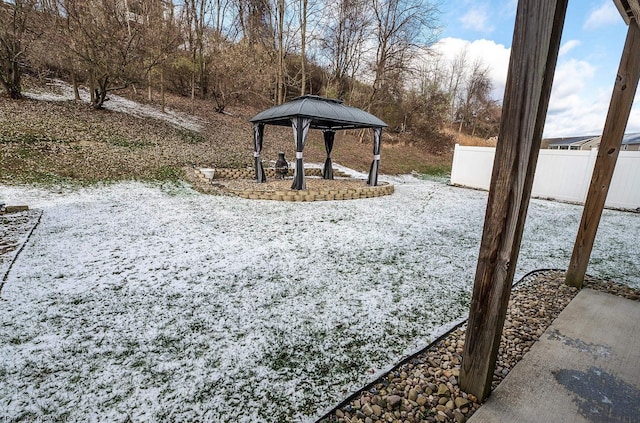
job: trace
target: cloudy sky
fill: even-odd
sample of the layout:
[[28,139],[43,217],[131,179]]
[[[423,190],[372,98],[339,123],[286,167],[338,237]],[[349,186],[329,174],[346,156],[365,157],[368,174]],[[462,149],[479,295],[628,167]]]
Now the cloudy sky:
[[[581,0],[569,2],[558,64],[544,133],[544,137],[576,136],[601,133],[603,128],[617,70],[627,31],[627,27],[611,0]],[[460,0],[443,2],[443,21],[446,26],[436,47],[447,57],[453,57],[465,47],[472,59],[480,58],[491,70],[495,98],[502,100],[507,71],[517,4],[517,0]],[[636,100],[626,132],[640,132],[640,95],[636,95]]]

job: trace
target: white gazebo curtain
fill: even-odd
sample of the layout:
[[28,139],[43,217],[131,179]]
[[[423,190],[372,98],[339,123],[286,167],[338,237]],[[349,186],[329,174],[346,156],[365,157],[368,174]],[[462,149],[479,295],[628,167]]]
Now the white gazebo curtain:
[[292,184],[291,189],[298,190],[302,190],[306,189],[305,176],[304,178],[303,155],[303,151],[309,129],[312,120],[308,118],[297,117],[292,119],[291,119],[295,142],[296,144],[296,163],[293,183]]
[[258,124],[254,124],[254,159],[255,177],[257,182],[260,183],[266,182],[266,176],[260,156],[262,150],[264,129],[264,124],[260,123]]
[[374,141],[373,154],[374,155],[372,164],[371,165],[367,183],[367,185],[372,186],[376,186],[377,184],[379,168],[380,160],[381,140],[381,136],[382,128],[373,128]]

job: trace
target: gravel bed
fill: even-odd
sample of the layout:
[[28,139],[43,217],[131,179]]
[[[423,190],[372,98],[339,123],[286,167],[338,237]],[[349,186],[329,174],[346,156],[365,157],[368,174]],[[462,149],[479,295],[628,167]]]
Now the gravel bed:
[[[319,421],[324,422],[368,423],[377,422],[402,423],[425,422],[450,422],[463,423],[481,406],[476,397],[461,390],[458,383],[466,326],[452,331],[433,345],[381,377],[349,402]],[[578,290],[564,284],[564,271],[551,270],[535,272],[526,276],[513,290],[509,304],[492,384],[493,389],[504,379],[509,372],[524,356],[552,322],[576,295]],[[640,300],[640,291],[615,282],[599,280],[586,276],[584,286],[634,300]]]

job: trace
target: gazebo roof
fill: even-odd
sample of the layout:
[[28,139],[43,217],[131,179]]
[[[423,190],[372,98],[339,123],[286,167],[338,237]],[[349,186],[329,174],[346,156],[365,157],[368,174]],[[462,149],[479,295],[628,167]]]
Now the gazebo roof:
[[331,129],[335,130],[365,128],[381,128],[389,125],[373,115],[360,109],[344,105],[341,100],[326,98],[313,95],[306,95],[295,99],[289,102],[271,108],[259,113],[249,121],[253,123],[260,123],[283,126],[291,126],[291,118],[298,117],[311,118],[311,123],[310,127],[314,129]]

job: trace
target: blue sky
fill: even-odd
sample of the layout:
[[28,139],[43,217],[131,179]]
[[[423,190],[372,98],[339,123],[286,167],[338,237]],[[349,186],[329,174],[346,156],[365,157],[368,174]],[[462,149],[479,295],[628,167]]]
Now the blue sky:
[[[627,27],[611,0],[574,0],[569,2],[550,106],[545,129],[545,137],[551,137],[594,134],[602,132],[615,77],[626,35]],[[517,5],[517,0],[459,0],[442,3],[442,21],[445,27],[440,40],[436,46],[448,57],[452,57],[465,47],[472,58],[481,60],[490,67],[494,88],[494,96],[502,101]],[[635,104],[626,132],[640,132],[640,106]],[[640,103],[638,94],[635,103]]]

